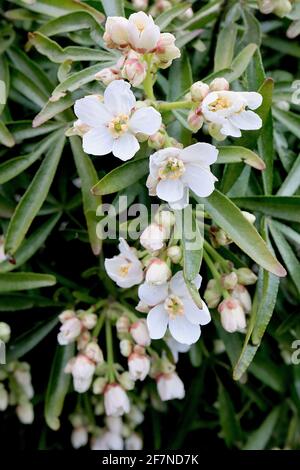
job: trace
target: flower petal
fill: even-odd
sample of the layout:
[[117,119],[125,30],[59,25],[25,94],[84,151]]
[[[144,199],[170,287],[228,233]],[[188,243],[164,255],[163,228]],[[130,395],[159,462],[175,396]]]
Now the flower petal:
[[120,114],[124,114],[128,116],[136,104],[136,100],[134,95],[130,88],[130,84],[122,80],[116,80],[109,84],[104,93],[104,102],[106,107],[112,114],[116,116]]
[[232,124],[240,129],[245,130],[256,130],[261,128],[262,126],[262,121],[260,117],[255,113],[252,111],[244,111],[242,112],[234,115],[229,118],[229,119]]
[[185,208],[189,203],[189,189],[188,187],[184,187],[184,192],[183,196],[180,200],[173,202],[169,202],[169,205],[172,209],[177,210],[181,210]]
[[184,279],[183,272],[184,271],[178,271],[172,278],[170,281],[170,288],[174,294],[183,297],[189,296],[189,292]]
[[160,30],[158,26],[152,25],[150,23],[150,25],[146,27],[142,33],[138,42],[138,45],[140,49],[151,50],[155,48],[160,37]]
[[227,119],[226,119],[222,126],[220,130],[221,134],[226,135],[224,136],[241,137],[241,132],[239,128],[234,125]]
[[183,180],[197,196],[202,197],[206,197],[210,195],[214,190],[214,185],[217,179],[207,167],[207,169],[199,165],[191,164],[186,166],[186,170],[182,178]]
[[256,92],[240,92],[240,93],[247,103],[247,106],[251,109],[256,109],[261,106],[262,102],[262,95]]
[[149,306],[153,306],[163,302],[166,298],[168,294],[168,283],[157,286],[146,283],[145,283],[141,285],[140,286],[138,290],[138,294],[141,301],[145,303]]
[[187,298],[183,300],[184,306],[184,310],[186,317],[191,323],[196,324],[205,325],[209,323],[211,319],[209,311],[205,303],[203,301],[203,308],[199,309],[195,303],[191,300]]
[[183,197],[184,193],[184,187],[182,181],[178,179],[174,180],[175,179],[167,179],[159,181],[159,182],[156,189],[157,195],[160,199],[162,199],[166,201],[175,202],[179,200]]
[[97,127],[102,124],[109,122],[113,117],[111,113],[107,110],[105,106],[97,97],[93,96],[87,96],[83,98],[76,101],[74,107],[74,111],[76,115],[83,123],[88,125],[92,127]]
[[187,147],[181,151],[181,159],[186,163],[190,162],[193,163],[202,163],[206,165],[210,165],[214,163],[217,159],[218,155],[218,151],[216,147],[210,144],[206,143],[197,143]]
[[100,126],[102,127],[93,128],[83,135],[83,149],[86,153],[94,155],[105,155],[111,152],[113,148],[114,140],[107,128],[104,126]]
[[147,317],[147,324],[149,332],[151,339],[159,339],[163,337],[166,331],[168,323],[168,317],[167,313],[164,308],[163,304],[160,304],[151,309]]
[[132,158],[136,154],[140,147],[140,146],[136,137],[128,132],[117,139],[114,140],[112,152],[116,157],[122,159],[120,160],[126,161]]
[[139,109],[135,111],[129,123],[130,129],[135,133],[142,133],[150,136],[156,133],[159,129],[162,122],[161,114],[152,107],[145,107]]
[[174,339],[180,343],[189,345],[193,344],[198,341],[200,336],[201,332],[200,326],[190,323],[185,316],[178,316],[173,319],[169,319],[169,328],[170,332]]

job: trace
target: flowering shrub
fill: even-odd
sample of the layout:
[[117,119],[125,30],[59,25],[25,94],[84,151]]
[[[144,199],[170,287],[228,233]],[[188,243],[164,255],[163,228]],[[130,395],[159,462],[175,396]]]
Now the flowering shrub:
[[[300,33],[299,1],[230,1],[214,0],[183,3],[176,0],[90,1],[1,1],[0,100],[0,209],[2,233],[0,243],[0,409],[8,423],[8,446],[13,432],[15,447],[64,448],[103,450],[197,447],[201,437],[207,445],[240,449],[299,448],[299,326],[297,306],[300,290],[299,243],[299,128],[299,46],[293,39]],[[15,414],[23,425],[33,425],[34,434],[25,427],[22,444]]]

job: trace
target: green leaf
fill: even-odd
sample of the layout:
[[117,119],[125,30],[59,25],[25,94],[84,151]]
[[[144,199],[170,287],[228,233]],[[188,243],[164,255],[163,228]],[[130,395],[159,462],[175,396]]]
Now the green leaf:
[[55,277],[51,275],[35,273],[25,273],[19,272],[17,273],[10,273],[0,274],[0,292],[8,292],[21,291],[30,289],[34,289],[43,287],[52,286],[56,283]]
[[203,239],[201,235],[197,221],[190,206],[181,211],[176,211],[176,221],[181,220],[182,241],[183,255],[183,264],[184,276],[187,281],[193,281],[199,273],[203,254]]
[[32,122],[32,127],[35,128],[40,126],[57,115],[70,108],[75,103],[76,98],[73,94],[69,94],[55,102],[48,101],[39,113],[35,117]]
[[225,74],[225,77],[230,83],[240,78],[247,68],[253,56],[257,49],[257,45],[255,44],[248,44],[235,58],[232,62],[231,67],[231,72]]
[[35,81],[27,77],[21,70],[14,69],[11,82],[12,87],[24,96],[29,100],[36,104],[38,107],[42,107],[46,103],[48,99],[48,95],[44,91],[39,88]]
[[23,357],[27,353],[40,343],[53,329],[57,324],[59,320],[57,316],[51,318],[45,322],[41,322],[36,325],[30,330],[24,333],[13,341],[9,343],[7,353],[7,362],[13,361]]
[[298,189],[300,185],[300,154],[299,154],[292,167],[284,182],[283,183],[277,193],[278,196],[292,196]]
[[[234,49],[236,41],[237,33],[237,24],[230,24],[222,28],[218,36],[217,44],[215,53],[214,62],[214,73],[230,67],[231,66],[234,54]],[[226,47],[223,46],[226,44]]]
[[106,16],[125,16],[123,0],[101,0]]
[[181,30],[186,30],[190,28],[193,29],[202,28],[207,24],[211,22],[217,17],[219,12],[221,8],[221,2],[218,0],[211,0],[208,4],[201,8],[196,12],[194,13],[192,18],[185,22],[183,22],[179,28]]
[[218,148],[219,152],[218,158],[216,163],[220,164],[229,163],[243,162],[259,170],[265,170],[265,164],[261,158],[253,151],[243,147],[237,146],[226,146]]
[[99,255],[102,243],[101,242],[97,235],[96,228],[97,224],[96,215],[97,209],[101,202],[101,198],[93,196],[91,193],[91,188],[95,186],[98,179],[96,171],[91,160],[88,155],[85,154],[82,149],[82,143],[78,137],[75,136],[70,138],[71,146],[77,171],[81,181],[81,187],[83,202],[83,208],[86,219],[90,242],[94,255]]
[[246,210],[257,212],[260,212],[266,215],[289,221],[300,222],[300,196],[287,197],[277,196],[255,196],[249,197],[232,198],[233,202],[240,207]]
[[167,97],[168,101],[176,101],[186,93],[189,89],[193,82],[192,73],[190,62],[187,54],[184,50],[181,56],[178,60],[174,61],[171,67],[169,73],[169,89]]
[[56,144],[48,150],[47,154],[34,177],[31,183],[19,202],[8,227],[5,242],[5,251],[10,255],[14,255],[16,251],[22,242],[34,219],[44,202],[46,198],[55,175],[58,164],[64,147],[65,137],[63,136],[58,139],[57,140]]
[[4,53],[10,46],[13,42],[15,38],[15,32],[12,25],[10,24],[4,24],[6,25],[1,25],[0,32],[0,55]]
[[265,449],[270,439],[278,421],[280,413],[280,406],[274,408],[264,421],[262,423],[259,428],[250,435],[243,449],[246,450],[261,450]]
[[276,51],[276,53],[280,52],[284,54],[285,55],[289,55],[293,57],[300,58],[300,48],[299,44],[290,40],[284,40],[273,36],[271,37],[265,36],[264,39],[264,46],[268,47]]
[[299,115],[289,111],[285,111],[278,108],[274,106],[273,109],[273,113],[274,117],[292,133],[299,139],[300,139],[300,117]]
[[149,172],[149,159],[145,158],[141,159],[130,161],[116,168],[102,178],[91,190],[94,195],[105,195],[114,193],[119,191],[135,183]]
[[222,436],[228,448],[233,447],[234,443],[236,446],[241,437],[241,431],[237,417],[233,406],[233,402],[225,388],[222,383],[218,380],[218,400],[220,421],[222,432]]
[[7,147],[13,147],[15,144],[14,138],[13,137],[7,128],[5,124],[1,121],[0,122],[0,142],[1,144],[6,146]]
[[266,244],[253,225],[247,221],[236,205],[216,189],[208,198],[202,198],[196,197],[196,200],[204,204],[206,210],[210,213],[216,224],[220,226],[239,247],[243,251],[256,262],[264,268],[280,277],[286,275],[285,269],[276,259],[270,251]]
[[32,121],[25,120],[21,121],[7,122],[7,126],[13,136],[16,143],[20,143],[27,139],[31,139],[49,133],[65,126],[65,123],[57,122],[50,122],[38,128],[32,128]]
[[5,107],[9,91],[10,83],[10,76],[9,69],[7,61],[4,56],[0,56],[0,80],[2,83],[0,97],[0,114],[1,116],[3,110]]
[[64,346],[57,346],[56,352],[53,361],[48,384],[46,393],[44,414],[47,425],[53,430],[56,431],[60,428],[60,416],[63,409],[64,402],[70,386],[71,374],[67,374],[64,370],[69,360],[74,356],[75,348],[75,343]]
[[154,19],[157,26],[159,26],[160,30],[162,31],[166,29],[172,21],[184,13],[191,5],[191,3],[185,3],[187,2],[180,4],[173,7],[169,8]]
[[266,166],[266,171],[262,174],[263,180],[264,190],[266,195],[272,194],[273,182],[273,170],[275,154],[274,148],[273,135],[273,121],[271,111],[262,129],[261,134],[258,141],[258,148],[261,155],[264,161]]
[[0,295],[0,311],[2,312],[6,312],[23,310],[30,309],[33,307],[34,303],[32,299],[29,298],[31,297],[25,296],[18,296],[15,294],[11,294],[13,295]]

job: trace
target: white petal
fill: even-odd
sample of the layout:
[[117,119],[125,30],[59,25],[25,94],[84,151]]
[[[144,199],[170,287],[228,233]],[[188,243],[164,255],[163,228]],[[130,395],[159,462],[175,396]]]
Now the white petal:
[[76,115],[83,123],[88,125],[92,127],[97,127],[102,124],[109,122],[112,118],[112,114],[107,110],[103,103],[100,102],[96,97],[92,96],[87,96],[83,98],[76,101],[74,107],[74,111]]
[[172,278],[170,281],[170,288],[174,294],[183,297],[189,296],[189,292],[184,279],[183,272],[184,271],[178,271]]
[[150,136],[156,133],[159,129],[162,122],[161,114],[152,107],[145,107],[139,109],[135,111],[129,123],[130,129],[135,133],[139,132]]
[[121,114],[129,115],[131,111],[134,107],[136,103],[135,97],[130,88],[130,84],[122,80],[116,80],[109,84],[104,93],[104,102],[107,109],[115,116]]
[[145,283],[141,285],[140,286],[138,290],[138,294],[141,301],[145,303],[149,306],[153,306],[163,302],[166,298],[168,294],[168,283],[157,286],[146,283]]
[[138,45],[140,49],[152,50],[153,49],[157,46],[157,43],[160,37],[160,30],[158,26],[150,25],[144,29],[144,30],[139,40]]
[[256,109],[261,106],[262,102],[262,95],[256,92],[241,92],[242,97],[246,100],[247,104],[247,106],[251,109]]
[[199,339],[201,332],[200,325],[195,325],[189,322],[185,316],[178,316],[173,319],[169,319],[169,327],[171,335],[179,342],[185,344],[190,345],[195,343]]
[[112,151],[114,155],[124,161],[126,161],[132,158],[136,154],[140,147],[139,143],[135,136],[127,132],[127,133],[123,135],[117,139],[114,140],[113,147]]
[[228,136],[237,137],[241,137],[241,132],[239,128],[235,126],[227,119],[226,119],[221,128],[220,131],[223,135]]
[[106,127],[102,125],[102,127],[93,128],[83,135],[83,149],[86,153],[94,155],[105,155],[111,152],[113,148],[114,140]]
[[215,146],[205,143],[197,143],[187,147],[181,151],[181,157],[184,162],[199,163],[203,163],[206,165],[210,165],[214,163],[217,159],[218,155],[218,151]]
[[184,187],[184,192],[183,196],[180,200],[173,202],[169,202],[169,205],[172,209],[177,210],[181,210],[185,208],[189,203],[189,189],[188,187]]
[[178,179],[174,180],[170,179],[164,179],[166,180],[161,180],[158,184],[156,189],[157,195],[160,199],[162,199],[166,201],[175,202],[179,200],[183,197],[184,193],[184,187],[182,181]]
[[199,165],[193,164],[189,164],[191,165],[186,166],[186,170],[183,176],[183,180],[197,196],[202,197],[206,197],[210,195],[214,190],[214,185],[217,179],[216,178],[209,169],[204,168]]
[[153,339],[159,339],[163,337],[166,331],[168,323],[168,316],[162,304],[160,304],[150,310],[147,317],[147,324],[149,331],[150,337]]
[[243,130],[256,130],[261,128],[262,126],[262,121],[260,117],[255,113],[252,111],[244,111],[242,112],[234,115],[229,118],[230,122],[235,126]]
[[187,318],[191,323],[196,324],[205,325],[209,323],[211,319],[210,314],[207,307],[205,303],[203,301],[203,308],[199,309],[195,303],[192,300],[188,299],[184,299],[183,304],[184,302],[184,308],[185,314]]

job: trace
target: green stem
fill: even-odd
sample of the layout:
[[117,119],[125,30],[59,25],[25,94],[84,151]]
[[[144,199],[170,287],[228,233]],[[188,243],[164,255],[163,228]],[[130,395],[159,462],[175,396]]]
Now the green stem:
[[108,379],[111,384],[115,381],[114,366],[113,345],[112,338],[111,323],[109,319],[107,317],[106,322],[106,342],[107,354],[108,374]]
[[151,70],[152,54],[146,54],[145,56],[145,60],[147,64],[147,72],[143,85],[145,93],[148,99],[153,100],[155,100],[155,96],[153,90],[153,82]]
[[167,102],[158,102],[157,105],[157,109],[160,111],[168,111],[176,109],[190,109],[193,107],[194,103],[191,101],[181,100],[183,101]]
[[220,280],[221,275],[220,274],[216,268],[214,264],[206,251],[204,249],[203,254],[203,255],[205,262],[209,268],[209,271],[210,269],[212,276],[213,274],[214,279],[219,280]]
[[97,322],[95,327],[92,333],[92,336],[96,338],[98,338],[99,335],[103,325],[106,317],[104,311],[101,311],[99,314]]
[[222,266],[225,271],[229,272],[228,265],[227,261],[205,240],[204,241],[204,246],[205,248],[214,259],[216,261]]

